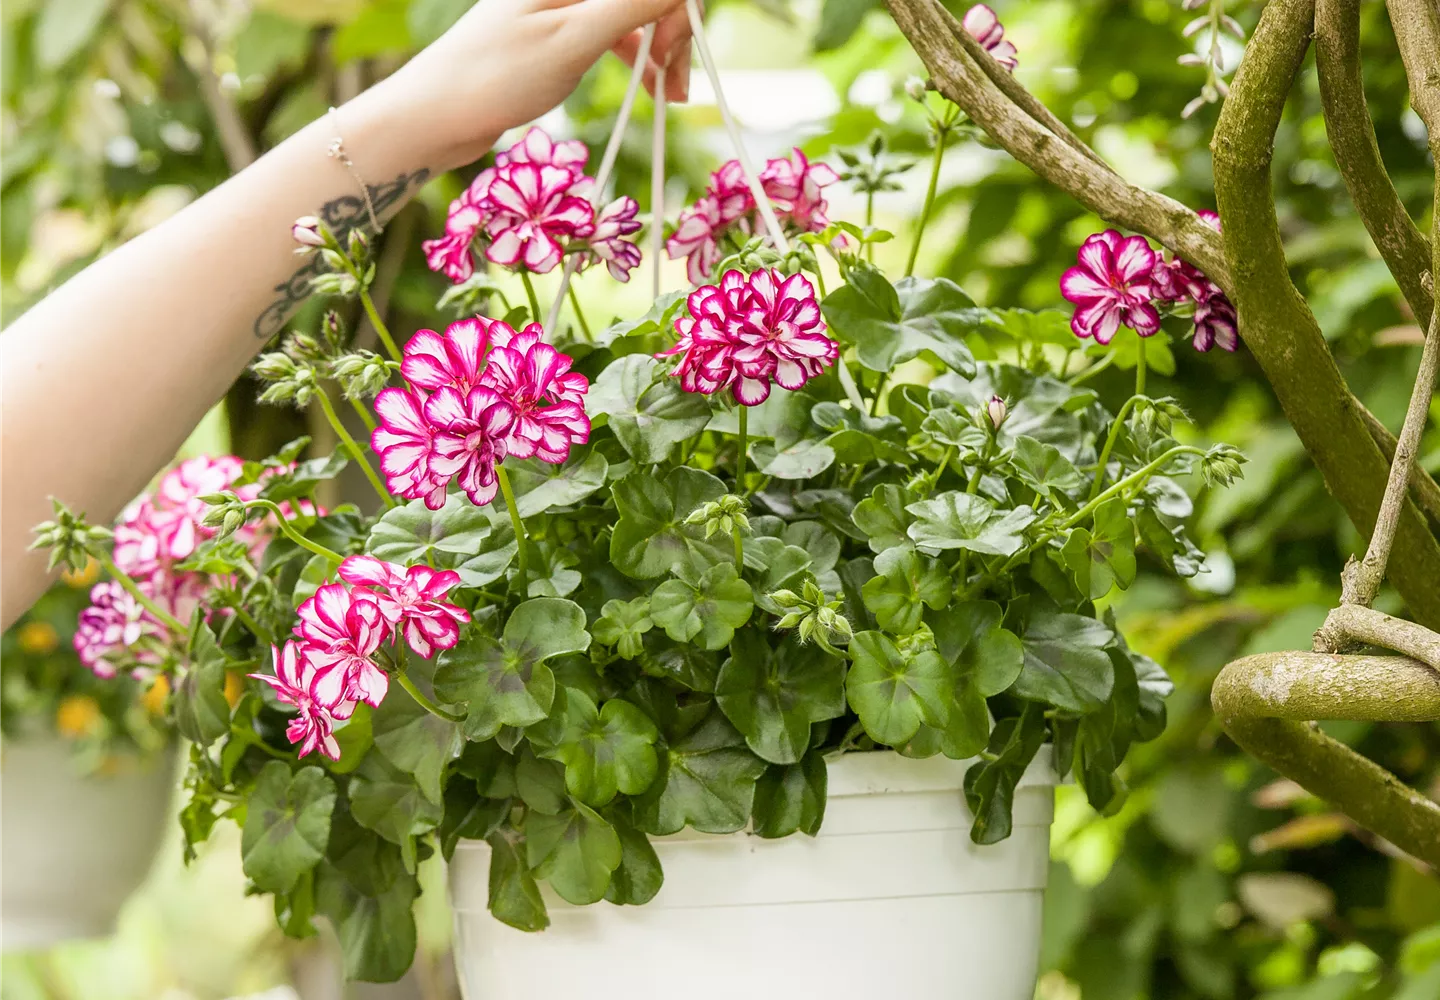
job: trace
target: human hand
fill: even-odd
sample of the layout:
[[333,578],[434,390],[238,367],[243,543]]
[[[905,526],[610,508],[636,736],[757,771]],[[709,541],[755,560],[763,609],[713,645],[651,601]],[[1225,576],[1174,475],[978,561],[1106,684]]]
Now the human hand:
[[[501,132],[539,117],[566,99],[595,61],[611,48],[632,65],[644,25],[659,21],[650,57],[652,64],[667,66],[666,97],[673,102],[688,98],[690,28],[683,0],[480,0],[447,32],[395,74],[361,97],[390,122],[392,141],[413,143],[427,166],[441,171],[475,161],[489,150]],[[654,90],[654,71],[646,71],[647,87]]]

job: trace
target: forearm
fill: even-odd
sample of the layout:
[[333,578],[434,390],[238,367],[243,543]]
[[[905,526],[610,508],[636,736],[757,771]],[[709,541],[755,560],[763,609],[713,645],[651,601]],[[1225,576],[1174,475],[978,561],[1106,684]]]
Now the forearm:
[[43,561],[36,555],[21,556],[32,526],[49,515],[48,497],[56,497],[106,524],[172,456],[184,437],[304,298],[319,257],[296,257],[289,229],[296,216],[317,214],[343,237],[352,225],[370,226],[358,182],[326,149],[338,130],[383,222],[413,196],[433,170],[449,167],[445,152],[428,147],[424,136],[380,87],[311,125],[172,218],[98,261],[17,321],[0,338],[4,378],[0,545],[4,548],[0,617],[7,625],[44,587]]

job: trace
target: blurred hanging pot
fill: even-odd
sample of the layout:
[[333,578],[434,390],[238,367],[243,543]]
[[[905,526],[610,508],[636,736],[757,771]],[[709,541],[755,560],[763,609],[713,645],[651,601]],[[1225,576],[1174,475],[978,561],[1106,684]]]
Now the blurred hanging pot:
[[7,950],[40,948],[71,939],[103,936],[113,932],[120,907],[145,878],[163,838],[175,782],[174,754],[124,758],[125,768],[112,774],[82,776],[76,772],[71,745],[59,737],[48,735],[6,742],[0,752],[0,912],[0,946]]
[[973,820],[961,788],[970,761],[904,758],[892,752],[853,753],[831,760],[825,821],[817,836],[766,840],[745,832],[713,836],[689,831],[653,841],[666,876],[654,900],[641,907],[571,906],[543,888],[552,925],[540,933],[523,933],[493,918],[487,908],[491,848],[483,841],[460,841],[450,865],[458,966],[465,996],[498,1000],[586,995],[594,1000],[658,1000],[682,994],[689,1000],[813,996],[839,1000],[903,997],[1031,1000],[1037,973],[1055,777],[1048,748],[1027,768],[1014,797],[1014,834],[1002,843],[979,847],[969,839]]

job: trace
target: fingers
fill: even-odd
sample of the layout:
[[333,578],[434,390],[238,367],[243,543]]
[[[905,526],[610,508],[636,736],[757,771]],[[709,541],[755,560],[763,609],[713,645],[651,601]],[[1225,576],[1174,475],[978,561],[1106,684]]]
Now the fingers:
[[[692,60],[691,28],[683,1],[670,13],[661,18],[657,26],[643,80],[646,90],[654,96],[657,67],[666,66],[665,85],[666,100],[681,104],[688,100]],[[633,67],[640,46],[641,29],[630,32],[614,46],[614,51],[629,65]]]
[[683,17],[685,13],[684,0],[584,0],[573,8],[577,15],[586,19],[597,38],[606,38],[610,40],[610,47],[618,44],[621,39],[647,24],[661,20],[677,12]]

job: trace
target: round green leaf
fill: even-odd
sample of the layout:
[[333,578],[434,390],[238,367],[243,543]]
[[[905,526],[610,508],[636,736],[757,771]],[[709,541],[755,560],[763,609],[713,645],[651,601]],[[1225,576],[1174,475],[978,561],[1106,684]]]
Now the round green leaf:
[[320,767],[304,767],[292,775],[288,764],[272,760],[262,769],[249,798],[242,835],[242,866],[247,877],[264,891],[281,893],[291,891],[301,876],[313,869],[324,855],[330,834],[331,818],[337,795],[334,784]]
[[859,716],[867,733],[879,743],[892,746],[906,743],[914,736],[922,723],[942,728],[949,719],[949,696],[947,688],[952,678],[946,664],[935,650],[927,650],[905,657],[890,637],[878,632],[866,631],[855,634],[850,646],[853,661],[846,683],[849,703]]
[[805,646],[787,639],[779,648],[773,648],[764,634],[753,629],[737,634],[715,684],[716,700],[723,712],[742,734],[751,750],[768,762],[779,764],[797,763],[810,747],[811,724],[840,716],[845,710],[843,663],[815,646]]

